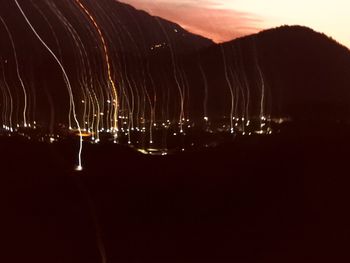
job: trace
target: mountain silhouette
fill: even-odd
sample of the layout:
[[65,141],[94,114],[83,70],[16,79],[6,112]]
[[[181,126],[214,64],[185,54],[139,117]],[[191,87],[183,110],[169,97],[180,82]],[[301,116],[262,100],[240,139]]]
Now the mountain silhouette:
[[[201,120],[206,116],[215,119],[228,118],[289,118],[301,120],[347,120],[350,113],[350,51],[332,39],[307,27],[295,26],[282,26],[220,44],[216,44],[208,39],[191,33],[176,24],[161,18],[152,16],[145,12],[118,1],[106,0],[97,1],[87,0],[81,1],[95,20],[96,26],[74,1],[19,1],[33,26],[63,64],[69,76],[79,117],[86,111],[84,102],[88,99],[104,110],[110,93],[104,47],[100,32],[103,36],[110,60],[111,74],[119,91],[122,114],[140,114],[142,110],[147,117],[154,113],[157,121],[177,121],[181,118]],[[6,23],[14,41],[20,72],[28,90],[28,114],[42,123],[66,123],[69,110],[69,98],[61,70],[47,51],[33,34],[13,2],[5,2],[1,4],[0,14]],[[14,122],[21,122],[22,90],[17,76],[14,55],[9,37],[3,25],[0,31],[3,40],[0,45],[1,68],[6,75],[1,81],[3,88],[6,82],[13,89],[14,111]]]
[[[232,87],[238,89],[249,88],[251,97],[251,115],[258,115],[260,110],[261,86],[265,87],[264,109],[265,113],[274,117],[288,116],[298,120],[315,119],[347,119],[350,112],[349,102],[350,98],[350,50],[323,34],[306,27],[298,26],[282,26],[277,28],[266,30],[259,33],[241,38],[208,48],[197,55],[184,59],[184,64],[192,78],[192,86],[200,86],[201,78],[198,68],[196,64],[200,63],[204,69],[208,84],[209,93],[213,99],[211,107],[215,109],[222,108],[222,112],[228,112],[229,100],[223,101],[221,99],[230,97],[227,80],[224,73],[224,61],[228,72],[228,79]],[[195,64],[190,62],[196,60]]]

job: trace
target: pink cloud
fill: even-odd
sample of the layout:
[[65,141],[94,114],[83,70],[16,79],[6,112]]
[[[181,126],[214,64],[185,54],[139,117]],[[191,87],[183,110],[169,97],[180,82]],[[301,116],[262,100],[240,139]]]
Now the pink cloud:
[[139,9],[143,9],[153,15],[159,16],[166,19],[177,23],[189,31],[209,38],[217,42],[224,42],[245,35],[255,33],[261,30],[259,26],[261,20],[259,17],[252,14],[240,12],[233,10],[218,9],[213,1],[202,1],[198,5],[198,1],[192,0],[177,1],[175,2],[170,1],[132,0],[122,0],[122,2],[128,3]]

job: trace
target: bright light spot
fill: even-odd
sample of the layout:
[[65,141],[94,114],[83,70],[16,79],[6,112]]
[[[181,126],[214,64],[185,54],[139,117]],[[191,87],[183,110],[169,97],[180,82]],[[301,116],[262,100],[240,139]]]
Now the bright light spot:
[[75,167],[75,171],[82,171],[83,169],[84,168],[80,165],[79,165]]

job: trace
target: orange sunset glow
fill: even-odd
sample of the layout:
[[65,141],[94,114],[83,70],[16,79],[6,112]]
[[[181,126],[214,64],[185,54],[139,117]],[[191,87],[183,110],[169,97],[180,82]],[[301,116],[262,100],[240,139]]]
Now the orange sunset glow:
[[217,42],[227,41],[242,36],[257,32],[264,29],[275,27],[286,24],[291,25],[302,25],[312,28],[317,31],[327,34],[346,46],[350,47],[350,32],[346,29],[350,28],[350,19],[348,15],[350,8],[350,2],[345,0],[325,1],[318,1],[314,0],[306,1],[299,0],[293,1],[287,1],[267,0],[263,1],[251,0],[154,0],[121,0],[124,2],[132,5],[136,8],[145,10],[153,15],[159,16],[179,24],[186,29],[190,31],[207,37]]

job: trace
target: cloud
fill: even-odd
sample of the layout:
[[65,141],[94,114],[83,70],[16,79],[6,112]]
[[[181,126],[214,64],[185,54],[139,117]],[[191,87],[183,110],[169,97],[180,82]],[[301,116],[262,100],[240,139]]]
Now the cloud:
[[122,0],[122,2],[128,3],[139,9],[143,9],[153,15],[159,16],[179,24],[186,29],[191,32],[205,36],[217,42],[227,41],[241,36],[257,32],[261,30],[259,25],[262,19],[258,16],[247,12],[242,12],[232,9],[225,9],[222,3],[223,2],[211,0]]

